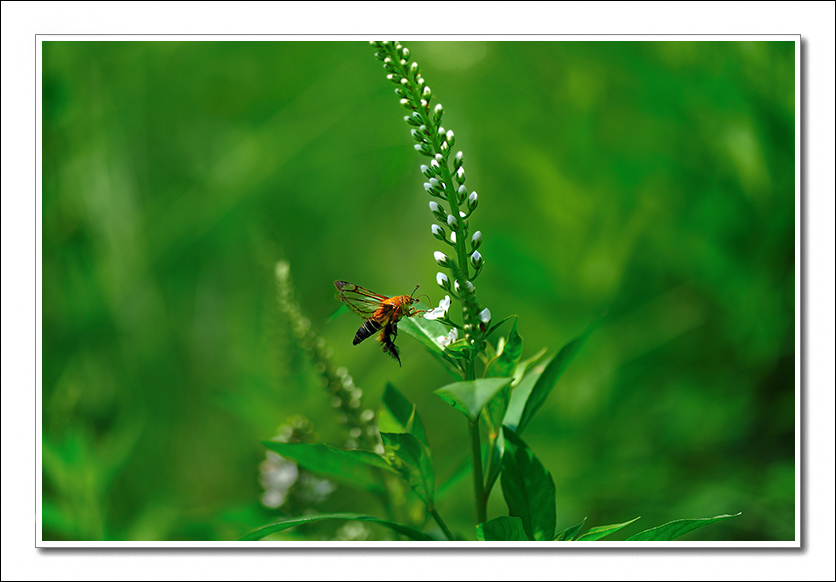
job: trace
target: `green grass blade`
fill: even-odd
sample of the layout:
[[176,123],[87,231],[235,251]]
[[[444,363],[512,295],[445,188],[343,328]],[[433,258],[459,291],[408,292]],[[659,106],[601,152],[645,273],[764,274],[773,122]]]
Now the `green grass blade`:
[[671,541],[687,533],[715,522],[739,516],[741,513],[731,515],[726,514],[709,518],[701,518],[677,520],[646,530],[628,538],[626,541]]
[[581,529],[584,525],[587,518],[585,517],[579,524],[570,527],[563,530],[555,536],[554,541],[570,541],[574,539],[578,534]]
[[598,540],[609,535],[638,520],[641,517],[637,517],[632,520],[623,523],[603,526],[598,526],[591,528],[577,539],[576,541],[593,541]]
[[392,530],[413,540],[420,541],[438,541],[423,532],[410,526],[366,515],[350,513],[331,513],[284,519],[254,530],[243,537],[238,541],[256,541],[275,533],[300,525],[313,522],[327,520],[362,521],[376,523]]
[[468,456],[455,470],[445,482],[438,487],[436,494],[436,503],[440,505],[448,496],[452,492],[456,485],[471,474],[472,470],[472,459]]

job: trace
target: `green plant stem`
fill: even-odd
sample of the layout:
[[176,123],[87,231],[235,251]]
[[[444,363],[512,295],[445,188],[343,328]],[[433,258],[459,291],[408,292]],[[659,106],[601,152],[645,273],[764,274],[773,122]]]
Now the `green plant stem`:
[[437,511],[434,507],[428,509],[430,514],[442,530],[446,537],[451,541],[456,541],[456,537],[447,526]]
[[477,524],[486,522],[486,509],[487,501],[484,490],[484,483],[481,454],[481,446],[478,419],[469,423],[473,463],[473,470],[474,492],[476,503],[476,508]]

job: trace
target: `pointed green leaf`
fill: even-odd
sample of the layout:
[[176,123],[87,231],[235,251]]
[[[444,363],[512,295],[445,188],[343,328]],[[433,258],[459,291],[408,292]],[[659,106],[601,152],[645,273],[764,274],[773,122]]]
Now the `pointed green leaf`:
[[477,539],[480,541],[530,541],[522,525],[522,521],[519,517],[501,516],[483,523],[477,524],[476,528],[477,532]]
[[538,361],[548,351],[545,347],[533,356],[519,363],[514,370],[512,386],[518,385],[524,376],[528,366]]
[[260,540],[267,536],[302,524],[331,519],[338,520],[372,522],[388,528],[413,540],[420,541],[437,541],[423,532],[410,526],[365,515],[352,513],[331,513],[283,519],[257,529],[242,537],[239,541],[255,541]]
[[512,387],[509,405],[503,420],[504,425],[513,430],[517,430],[527,402],[538,380],[553,358],[551,358],[543,364],[534,367],[526,374],[522,378],[517,385]]
[[598,526],[591,528],[577,539],[576,541],[594,541],[600,539],[617,531],[639,519],[639,516],[630,521],[618,524],[603,526]]
[[[379,423],[381,432],[407,432],[412,434],[427,446],[429,445],[424,427],[415,405],[408,401],[391,383],[387,383],[384,392],[382,400],[383,407]],[[383,411],[389,416],[384,416]]]
[[504,428],[505,450],[502,461],[503,465],[501,477],[502,490],[509,510],[509,515],[519,517],[522,521],[523,528],[530,539],[541,541],[554,539],[556,520],[555,486],[551,476],[527,445],[509,429]]
[[580,523],[574,526],[568,528],[562,531],[555,536],[555,541],[570,541],[574,539],[578,534],[581,529],[585,523],[587,518],[585,517]]
[[434,470],[430,453],[423,443],[410,433],[380,433],[390,463],[395,469],[409,484],[414,491],[431,509],[434,505]]
[[437,395],[467,416],[470,422],[474,422],[478,419],[483,408],[502,388],[511,383],[511,378],[490,378],[449,384],[435,391]]
[[517,322],[516,319],[509,333],[508,339],[500,353],[488,363],[485,372],[485,378],[498,377],[511,377],[520,359],[522,352],[523,342],[521,337],[517,331]]
[[493,325],[485,335],[485,340],[491,335],[504,323],[512,318],[518,318],[518,315],[509,315]]
[[295,459],[300,466],[310,471],[350,486],[379,493],[382,492],[382,486],[372,467],[390,472],[395,472],[384,458],[373,452],[359,449],[351,450],[339,449],[326,444],[282,443],[271,441],[263,441],[264,446],[284,457]]
[[722,515],[710,518],[683,519],[670,522],[644,531],[630,537],[625,541],[668,541],[673,540],[689,532],[715,522],[739,516],[741,513],[731,515]]
[[[525,400],[518,418],[507,418],[505,424],[514,430],[520,436],[526,425],[541,407],[568,365],[579,351],[596,325],[593,324],[577,337],[565,345],[540,373]],[[509,414],[513,409],[515,414],[519,407],[518,399],[524,396],[521,391],[519,397],[512,393],[512,401],[509,407]],[[519,391],[525,381],[524,377],[514,392]]]

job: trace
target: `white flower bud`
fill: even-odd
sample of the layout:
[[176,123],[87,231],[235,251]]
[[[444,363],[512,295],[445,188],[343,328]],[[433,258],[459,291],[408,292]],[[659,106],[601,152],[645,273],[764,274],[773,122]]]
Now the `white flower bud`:
[[473,235],[471,239],[471,248],[475,251],[481,245],[482,241],[482,235],[480,231],[476,231]]
[[491,318],[491,314],[488,308],[483,309],[479,314],[479,318],[481,322],[487,325],[490,322]]
[[481,254],[477,251],[474,251],[470,257],[470,261],[473,267],[480,270],[483,260]]
[[474,191],[469,195],[467,203],[468,209],[472,212],[477,207],[478,203],[478,194]]
[[434,251],[434,257],[435,261],[442,267],[449,267],[449,260],[447,256],[443,253],[439,251]]

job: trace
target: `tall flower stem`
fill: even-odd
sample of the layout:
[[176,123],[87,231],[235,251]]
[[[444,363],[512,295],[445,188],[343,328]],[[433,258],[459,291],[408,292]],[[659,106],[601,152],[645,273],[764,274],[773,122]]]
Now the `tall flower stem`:
[[[452,284],[446,274],[438,272],[437,280],[440,286],[461,302],[462,312],[462,328],[466,349],[459,348],[462,375],[466,381],[476,380],[475,359],[482,350],[490,318],[489,310],[480,308],[472,281],[480,274],[483,264],[482,256],[477,250],[482,240],[480,231],[470,233],[469,219],[478,205],[478,196],[475,191],[468,193],[462,151],[450,156],[456,143],[455,133],[442,127],[443,108],[439,103],[431,108],[430,103],[435,96],[423,78],[417,63],[411,59],[409,50],[397,42],[372,42],[378,59],[382,61],[388,79],[396,85],[395,91],[402,105],[412,113],[404,118],[416,143],[415,148],[420,154],[429,158],[428,165],[421,165],[421,171],[428,181],[423,184],[429,196],[440,199],[430,202],[430,209],[439,224],[432,226],[433,237],[455,247],[455,259],[439,251],[434,253],[435,261],[443,268],[449,269],[453,277]],[[487,500],[485,492],[478,418],[469,424],[473,463],[473,479],[476,504],[477,523],[485,522]],[[446,238],[445,228],[451,229],[450,240]],[[445,200],[450,213],[441,205]]]

